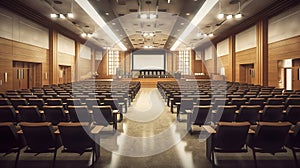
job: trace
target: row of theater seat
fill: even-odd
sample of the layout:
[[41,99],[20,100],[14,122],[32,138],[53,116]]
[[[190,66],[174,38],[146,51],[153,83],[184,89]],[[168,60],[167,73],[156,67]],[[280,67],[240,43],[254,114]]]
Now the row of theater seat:
[[288,148],[292,151],[296,167],[300,167],[297,160],[296,152],[300,152],[300,121],[295,126],[288,122],[259,122],[255,127],[251,127],[250,123],[246,122],[219,122],[216,127],[204,126],[204,129],[212,135],[206,140],[206,144],[207,148],[206,153],[207,159],[211,161],[213,167],[215,167],[215,153],[243,153],[248,152],[248,147],[251,148],[253,156],[255,168],[259,167],[258,166],[256,157],[256,153],[269,153],[274,155],[277,153],[287,152],[286,148]]
[[[249,146],[252,150],[255,166],[257,168],[256,156],[256,152],[270,153],[274,154],[278,152],[286,152],[285,146],[292,150],[296,166],[298,167],[296,152],[300,151],[300,91],[278,89],[273,87],[264,87],[256,85],[241,84],[235,82],[213,81],[187,82],[183,80],[178,82],[158,82],[157,87],[166,104],[170,106],[170,110],[173,114],[175,107],[178,121],[182,121],[180,115],[184,114],[187,115],[187,129],[190,133],[194,133],[193,125],[200,126],[211,134],[206,141],[206,153],[207,159],[211,161],[213,168],[215,165],[215,152],[226,152],[230,153],[239,152],[247,152]],[[201,130],[200,135],[205,133]]]
[[[0,96],[0,126],[0,134],[5,136],[1,136],[0,141],[0,152],[8,153],[13,152],[17,152],[15,166],[17,166],[21,149],[25,148],[25,152],[41,153],[48,152],[54,152],[52,167],[54,166],[58,149],[63,146],[62,152],[73,152],[81,154],[84,152],[92,152],[92,165],[99,158],[100,152],[99,140],[96,135],[100,132],[102,128],[109,125],[113,125],[113,131],[117,130],[117,122],[122,121],[122,113],[127,112],[127,107],[140,89],[140,83],[136,82],[130,82],[129,84],[105,82],[96,82],[92,86],[90,82],[79,82],[79,83],[45,86],[42,88],[35,88],[31,89],[14,91],[10,90]],[[117,120],[119,114],[119,120]]]
[[18,165],[19,157],[23,148],[25,148],[24,153],[54,153],[52,164],[54,168],[56,159],[57,151],[62,145],[63,147],[62,152],[68,152],[77,153],[81,154],[85,152],[92,152],[92,165],[97,161],[100,155],[100,149],[98,144],[99,140],[97,134],[99,134],[103,126],[98,126],[91,128],[89,123],[83,122],[71,123],[67,122],[62,122],[58,124],[58,128],[54,128],[50,122],[41,122],[37,123],[21,122],[20,124],[20,128],[17,128],[13,123],[9,122],[0,122],[0,134],[6,136],[1,136],[0,152],[9,153],[16,152],[15,167],[19,166]]

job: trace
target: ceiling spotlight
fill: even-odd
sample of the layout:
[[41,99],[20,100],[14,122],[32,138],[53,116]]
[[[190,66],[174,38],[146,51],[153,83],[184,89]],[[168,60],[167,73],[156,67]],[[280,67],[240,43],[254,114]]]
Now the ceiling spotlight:
[[107,12],[104,14],[107,16],[110,14]]
[[85,38],[87,35],[86,33],[82,33],[81,36]]
[[168,0],[168,3],[171,3],[171,0]]
[[225,15],[223,13],[219,13],[217,16],[217,18],[221,20],[222,19],[224,19]]
[[230,14],[226,16],[226,19],[229,20],[233,18],[234,17]]
[[235,15],[235,18],[238,19],[242,18],[242,14],[240,13],[239,13]]
[[65,16],[63,14],[59,14],[59,18],[64,19],[65,19]]
[[147,14],[141,14],[139,15],[141,19],[147,19]]
[[191,13],[186,13],[187,16],[191,15],[189,14]]
[[50,15],[51,18],[58,18],[58,14],[52,13]]
[[209,37],[213,37],[215,35],[213,33],[209,33],[208,35]]
[[153,37],[155,35],[153,34],[155,33],[151,32],[150,31],[149,36]]
[[74,14],[72,13],[67,13],[67,18],[74,18]]
[[87,36],[89,38],[93,36],[92,34],[88,33]]
[[149,17],[150,19],[154,19],[157,18],[157,14],[150,14]]

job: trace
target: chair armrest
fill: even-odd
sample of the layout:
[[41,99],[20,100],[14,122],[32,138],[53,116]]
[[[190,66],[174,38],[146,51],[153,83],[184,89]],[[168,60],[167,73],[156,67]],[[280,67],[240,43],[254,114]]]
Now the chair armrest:
[[181,103],[180,102],[176,102],[175,105],[180,105]]
[[255,134],[255,131],[253,129],[249,129],[248,132],[248,134]]
[[192,110],[186,110],[184,111],[188,114],[192,114],[193,113]]
[[105,126],[98,125],[94,127],[91,131],[92,134],[99,134],[100,132],[104,127]]
[[53,133],[56,134],[60,134],[60,132],[61,131],[57,130]]
[[207,125],[203,125],[202,127],[209,133],[211,134],[215,134],[216,132],[211,126]]
[[112,110],[113,115],[114,114],[118,114],[119,112],[119,110]]
[[23,134],[23,132],[24,131],[21,130],[17,131],[17,134]]

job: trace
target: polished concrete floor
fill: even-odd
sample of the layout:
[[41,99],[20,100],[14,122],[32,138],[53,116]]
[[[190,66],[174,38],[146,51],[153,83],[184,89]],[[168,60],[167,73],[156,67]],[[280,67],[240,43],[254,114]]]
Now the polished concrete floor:
[[[118,124],[118,131],[113,134],[111,126],[104,128],[100,136],[101,154],[100,159],[96,162],[95,167],[183,167],[191,168],[196,167],[202,168],[211,167],[210,163],[206,158],[205,151],[205,137],[208,135],[203,132],[191,135],[186,132],[186,122],[177,122],[176,115],[171,113],[169,108],[159,94],[158,89],[142,88],[125,115],[123,122]],[[254,167],[251,149],[248,153],[234,154],[216,154],[217,161],[217,167],[222,167],[226,168],[233,167],[239,167],[250,168]],[[269,154],[257,154],[258,166],[264,168],[268,168],[295,167],[292,155],[290,151],[286,153],[278,154],[274,156]],[[91,155],[89,152],[82,155],[61,153],[59,150],[58,153],[55,167],[60,168],[76,168],[87,167],[90,165]],[[53,154],[41,154],[37,156],[21,152],[20,161],[17,167],[24,168],[32,168],[51,167],[51,161]],[[10,155],[0,157],[0,168],[14,167],[14,162],[15,154],[8,154]],[[193,129],[200,131],[199,127]]]

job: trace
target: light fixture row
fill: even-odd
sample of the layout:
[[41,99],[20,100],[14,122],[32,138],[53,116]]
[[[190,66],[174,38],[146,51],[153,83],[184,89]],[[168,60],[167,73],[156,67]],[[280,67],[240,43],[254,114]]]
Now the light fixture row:
[[74,18],[74,14],[73,13],[59,14],[55,13],[51,13],[50,16],[52,18],[56,18],[63,19],[67,18],[71,19]]
[[240,13],[234,14],[229,14],[219,13],[217,16],[218,19],[222,20],[223,19],[230,20],[234,18],[239,19],[243,17],[244,16]]
[[154,47],[150,45],[151,46],[144,46],[145,49],[150,49]]
[[155,33],[153,32],[142,32],[142,36],[145,37],[154,37],[155,35]]
[[154,19],[158,18],[158,15],[154,13],[148,14],[144,13],[142,13],[138,15],[139,18],[144,19]]
[[85,32],[81,33],[81,36],[84,38],[89,38],[93,36],[93,34],[89,33],[83,33]]

